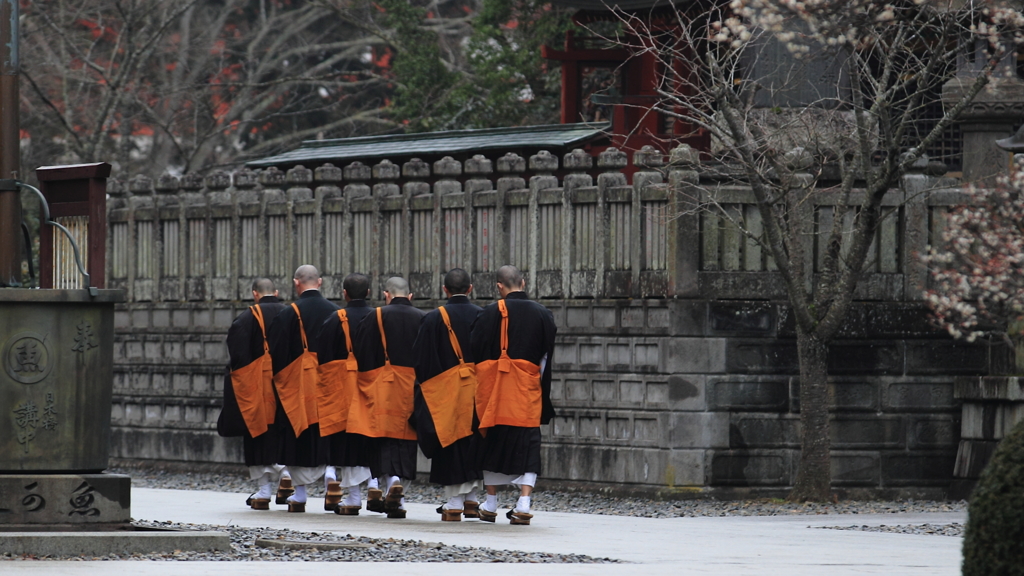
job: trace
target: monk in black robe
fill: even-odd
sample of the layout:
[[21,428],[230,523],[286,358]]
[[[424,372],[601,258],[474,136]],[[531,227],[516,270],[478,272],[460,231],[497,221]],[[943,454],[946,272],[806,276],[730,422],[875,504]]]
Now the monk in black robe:
[[[470,276],[465,270],[454,268],[445,275],[443,289],[449,299],[442,308],[428,312],[423,319],[413,348],[416,358],[417,393],[415,399],[415,415],[418,441],[425,455],[431,459],[430,481],[443,486],[448,500],[441,508],[442,521],[458,521],[463,513],[469,518],[477,518],[478,494],[482,478],[479,460],[481,440],[473,425],[476,374],[470,343],[471,328],[482,308],[471,303],[469,298],[472,288]],[[452,344],[453,333],[458,347]]]
[[[551,369],[556,329],[551,312],[543,306],[528,299],[522,274],[514,266],[502,266],[496,274],[498,292],[503,299],[484,308],[473,327],[471,336],[473,356],[477,363],[478,387],[476,403],[481,432],[485,437],[482,464],[483,474],[488,496],[478,510],[481,520],[494,521],[497,509],[496,486],[506,484],[520,486],[521,495],[514,509],[507,513],[513,524],[530,524],[530,495],[541,470],[541,424],[547,424],[555,413],[550,399]],[[517,385],[507,385],[514,380]]]
[[392,518],[405,518],[403,489],[400,478],[415,479],[417,454],[416,434],[409,422],[413,407],[413,387],[415,379],[415,357],[412,349],[424,312],[412,306],[408,281],[399,277],[392,277],[386,281],[384,293],[386,304],[362,320],[357,330],[354,350],[358,361],[359,377],[359,391],[349,415],[348,431],[372,438],[370,469],[385,487],[384,507],[380,510],[374,498],[368,498],[367,510],[385,512]]
[[268,337],[273,364],[274,385],[281,408],[277,411],[281,422],[291,428],[292,434],[287,435],[282,452],[283,463],[290,471],[295,491],[288,499],[289,511],[304,512],[306,499],[305,486],[323,476],[325,455],[318,429],[317,392],[318,380],[316,354],[308,347],[329,315],[334,314],[338,307],[324,298],[319,291],[322,281],[319,271],[312,265],[303,265],[296,269],[293,279],[297,301],[283,310],[269,326]]
[[[252,292],[255,305],[241,313],[233,322],[229,329],[226,342],[229,353],[230,371],[224,382],[224,405],[218,421],[218,431],[221,436],[243,436],[244,465],[248,466],[251,479],[257,481],[258,489],[249,499],[249,505],[255,509],[269,509],[269,501],[272,495],[272,484],[279,481],[283,466],[279,464],[284,438],[291,431],[275,421],[276,403],[272,387],[266,380],[266,336],[266,328],[284,308],[272,281],[266,278],[260,278],[253,281]],[[239,403],[246,406],[246,416],[242,414]],[[255,427],[257,434],[253,435],[251,427]],[[241,388],[236,394],[235,383]]]
[[[355,273],[347,276],[343,282],[343,293],[346,304],[344,310],[328,316],[317,337],[315,348],[322,371],[321,378],[328,374],[336,378],[338,382],[322,382],[323,386],[346,387],[347,396],[340,402],[342,406],[339,414],[320,414],[322,439],[327,446],[325,480],[338,482],[340,487],[349,489],[337,512],[352,515],[357,514],[361,504],[360,484],[371,478],[370,461],[366,437],[347,433],[347,416],[354,393],[356,366],[354,350],[356,328],[365,317],[376,310],[368,304],[369,280],[365,275]],[[354,348],[351,358],[349,352],[350,345]],[[327,433],[336,427],[339,431]],[[352,379],[343,384],[342,379]],[[352,390],[347,389],[348,384],[353,386]]]

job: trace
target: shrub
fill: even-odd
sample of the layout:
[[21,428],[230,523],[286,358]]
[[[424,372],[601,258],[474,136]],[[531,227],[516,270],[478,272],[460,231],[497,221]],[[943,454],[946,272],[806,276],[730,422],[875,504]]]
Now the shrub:
[[963,548],[963,576],[1001,576],[1024,575],[1024,422],[1020,422],[1002,441],[996,450],[991,461],[983,471],[970,503]]

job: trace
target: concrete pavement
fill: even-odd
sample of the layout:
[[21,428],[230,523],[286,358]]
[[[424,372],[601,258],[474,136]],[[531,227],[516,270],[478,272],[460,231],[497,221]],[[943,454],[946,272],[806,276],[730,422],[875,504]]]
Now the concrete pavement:
[[[473,521],[442,523],[434,510],[437,505],[410,504],[407,520],[392,520],[364,511],[359,517],[344,517],[322,512],[322,499],[311,499],[304,514],[288,514],[282,507],[262,512],[244,508],[245,495],[211,492],[146,489],[133,489],[132,518],[140,519],[222,525],[284,528],[315,532],[331,531],[362,536],[438,541],[446,544],[557,553],[573,553],[615,558],[632,563],[625,565],[530,565],[530,575],[553,574],[643,574],[671,570],[675,573],[730,575],[783,574],[790,576],[865,574],[951,576],[959,574],[961,538],[814,529],[818,526],[882,525],[965,522],[965,513],[654,519],[561,513],[536,512],[531,527],[512,526],[500,515],[496,525]],[[268,574],[265,562],[131,562],[132,574],[149,575],[179,574],[187,570],[190,576],[213,574]],[[2,562],[0,568],[4,574],[106,575],[113,567],[107,562]],[[415,564],[388,567],[407,573],[448,576],[479,573],[480,564]],[[380,574],[381,565],[370,563],[320,563],[315,569],[317,574]],[[485,569],[496,576],[524,573],[521,566],[491,564]]]

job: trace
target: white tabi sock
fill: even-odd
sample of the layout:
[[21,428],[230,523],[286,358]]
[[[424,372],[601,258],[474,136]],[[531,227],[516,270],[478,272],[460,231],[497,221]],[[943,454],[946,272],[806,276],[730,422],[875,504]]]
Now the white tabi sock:
[[361,506],[361,491],[359,485],[355,485],[348,489],[348,493],[341,505],[344,506]]
[[251,498],[258,499],[270,499],[272,494],[272,488],[270,482],[260,483],[259,490]]
[[404,497],[400,499],[400,504],[399,509],[404,510],[405,510],[404,503],[405,505],[405,499]]
[[464,501],[475,502],[479,502],[478,490],[475,488],[465,495]]
[[530,513],[531,497],[529,496],[520,496],[515,507],[514,511],[521,513]]
[[284,467],[281,472],[281,478],[286,478],[291,479],[291,475],[289,470],[285,467]]
[[489,512],[496,512],[498,507],[497,500],[497,496],[488,494],[484,503],[478,507]]
[[462,495],[451,497],[448,501],[443,507],[443,509],[450,510],[464,510],[464,505],[465,497]]
[[367,482],[368,491],[370,489],[379,489],[379,483],[378,479],[374,478],[370,478]]
[[400,482],[400,478],[397,476],[391,476],[387,477],[384,477],[386,483],[386,487],[385,494],[391,491],[392,486]]
[[334,466],[326,466],[324,475],[325,481],[325,486],[328,481],[337,481],[336,470]]
[[300,503],[305,503],[307,500],[306,489],[305,485],[297,485],[294,487],[295,491],[293,495],[288,497],[286,501]]

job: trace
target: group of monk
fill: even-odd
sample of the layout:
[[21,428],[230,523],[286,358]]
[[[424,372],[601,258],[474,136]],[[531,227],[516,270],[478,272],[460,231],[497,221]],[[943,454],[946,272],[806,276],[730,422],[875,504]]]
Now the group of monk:
[[471,302],[471,276],[456,267],[443,276],[447,303],[427,313],[415,306],[408,281],[398,276],[387,279],[383,286],[384,306],[374,308],[369,304],[370,280],[363,274],[353,273],[343,279],[343,309],[321,295],[322,278],[315,266],[302,265],[294,273],[295,302],[285,305],[271,279],[259,278],[252,283],[253,304],[234,321],[227,336],[231,368],[225,382],[225,403],[217,428],[222,436],[243,436],[245,464],[259,488],[246,502],[254,510],[269,510],[272,497],[291,512],[305,512],[308,486],[323,481],[325,489],[325,510],[341,515],[358,515],[363,506],[363,484],[366,488],[365,510],[405,519],[405,487],[417,476],[417,447],[431,462],[429,481],[443,486],[446,500],[437,510],[443,521],[460,521],[463,517],[495,522],[498,512],[497,488],[503,485],[517,486],[521,496],[505,516],[514,524],[531,524],[531,494],[541,470],[541,426],[553,417],[550,390],[555,327],[551,311],[526,297],[524,276],[515,266],[504,266],[495,273],[498,300],[482,308]]

